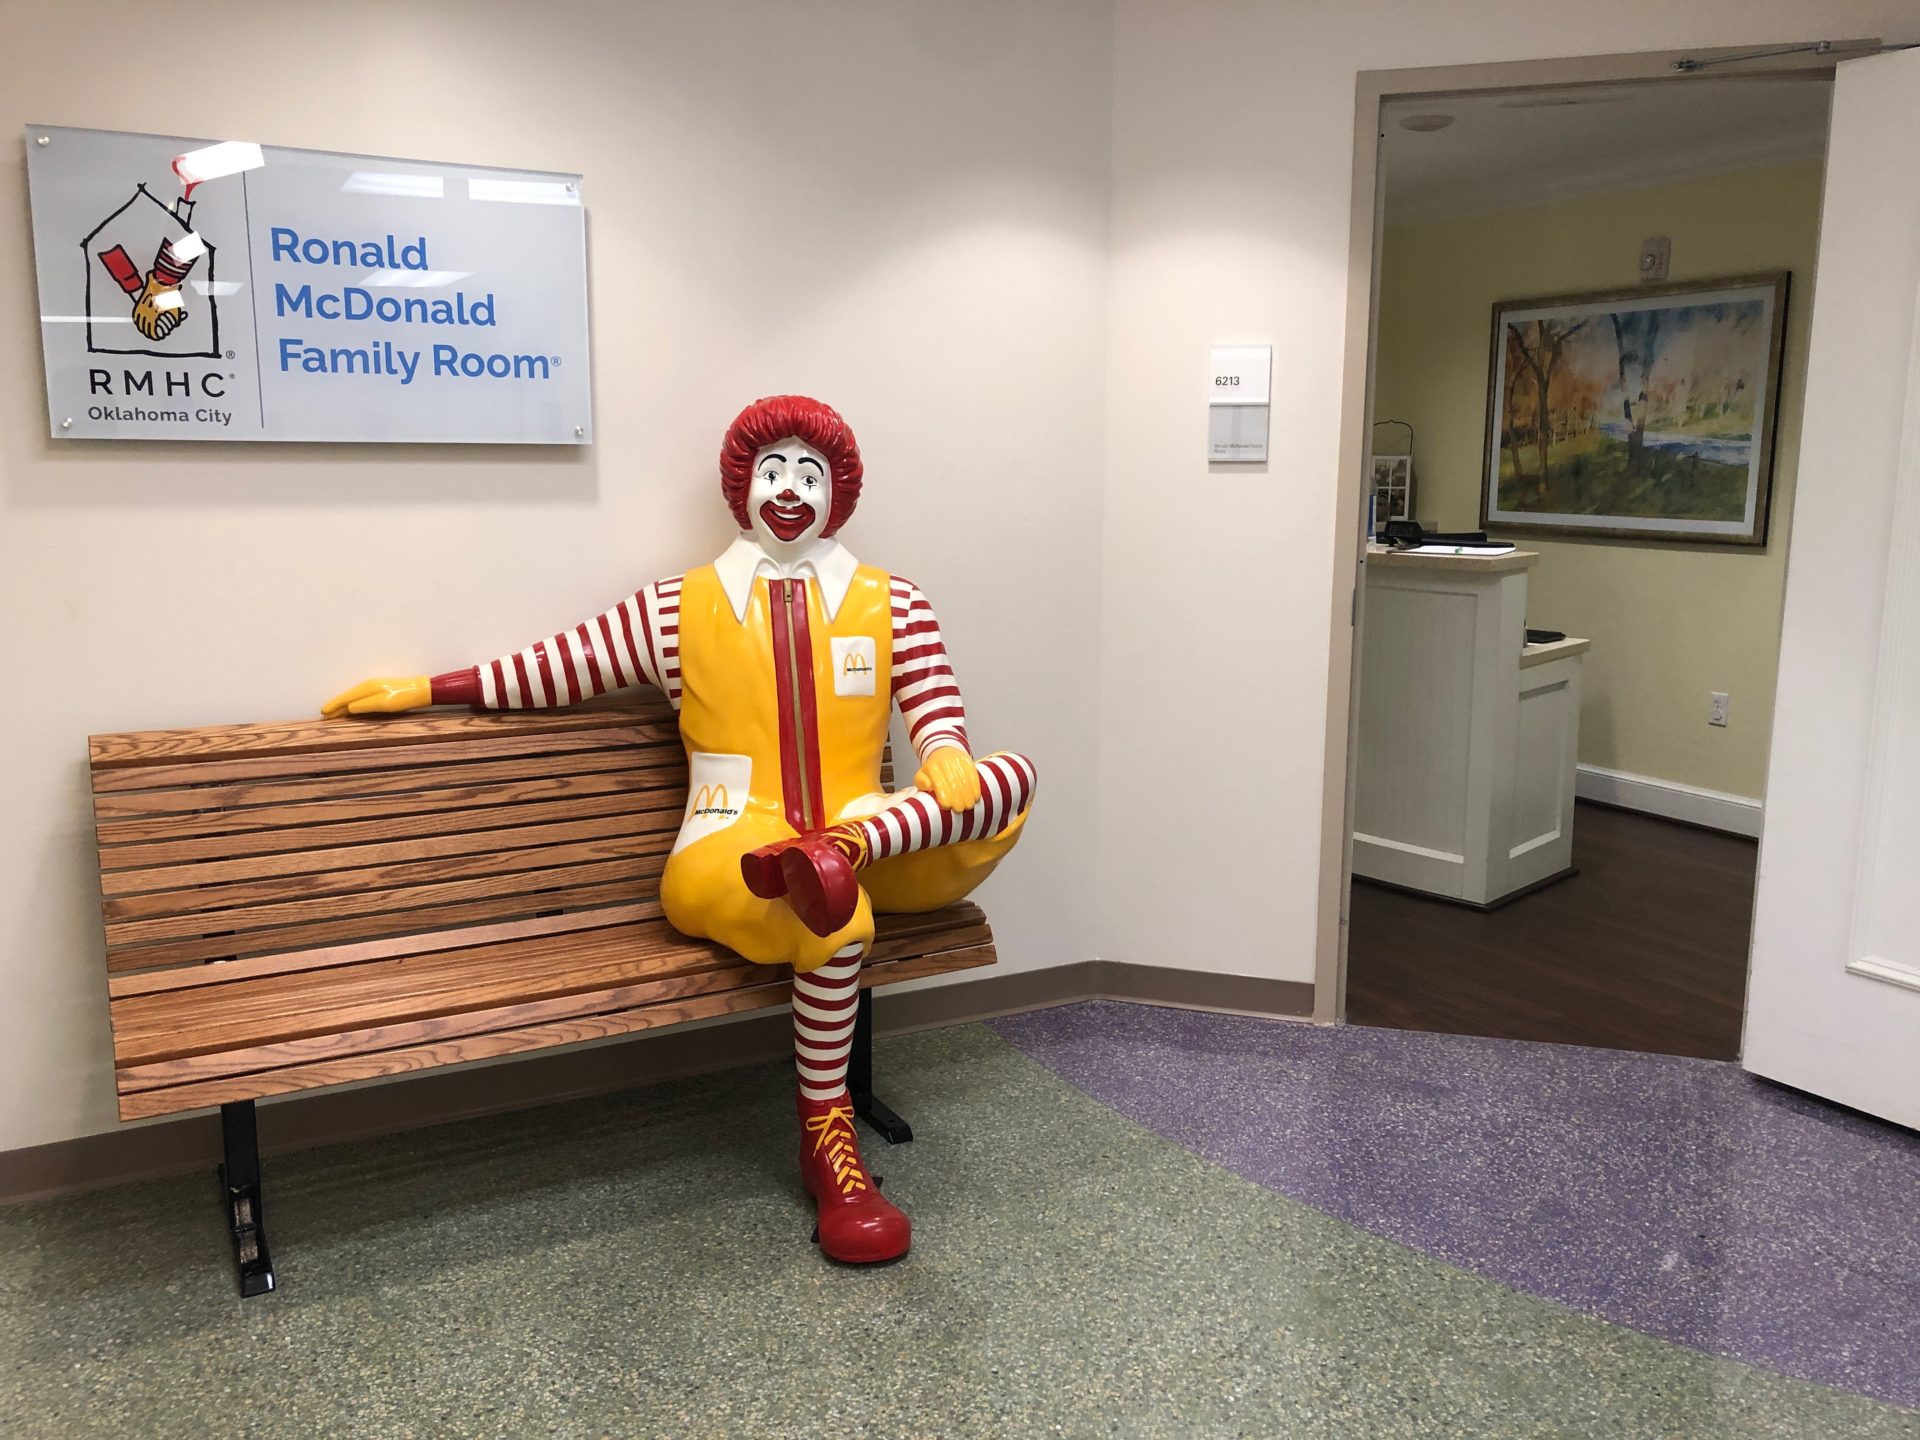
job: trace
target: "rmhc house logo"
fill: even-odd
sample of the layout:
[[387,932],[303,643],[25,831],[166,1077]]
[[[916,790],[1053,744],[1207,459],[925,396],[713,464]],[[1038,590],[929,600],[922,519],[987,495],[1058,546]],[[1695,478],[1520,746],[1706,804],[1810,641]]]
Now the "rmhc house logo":
[[701,786],[695,794],[691,814],[695,817],[718,815],[732,817],[739,813],[737,809],[731,806],[727,787],[723,784],[706,784]]
[[[153,356],[165,358],[219,358],[221,354],[214,268],[216,248],[201,238],[188,223],[194,202],[183,199],[170,208],[140,183],[126,201],[107,215],[82,239],[87,349],[92,353]],[[197,268],[204,271],[191,285],[191,299],[182,288]],[[152,257],[144,270],[139,261]]]

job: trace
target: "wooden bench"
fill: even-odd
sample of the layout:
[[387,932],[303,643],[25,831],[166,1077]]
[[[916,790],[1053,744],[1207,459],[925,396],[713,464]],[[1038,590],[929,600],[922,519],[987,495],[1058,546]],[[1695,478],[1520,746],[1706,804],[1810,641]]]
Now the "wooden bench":
[[[687,773],[672,713],[662,701],[642,701],[520,714],[444,713],[100,735],[89,740],[117,1088],[123,1120],[220,1106],[224,1141],[223,1189],[244,1295],[274,1287],[261,1206],[254,1105],[259,1098],[617,1035],[788,1003],[790,971],[747,963],[718,946],[680,936],[661,918],[657,882],[684,811]],[[869,986],[993,963],[993,939],[980,909],[963,903],[932,914],[883,918],[862,981]],[[861,1112],[893,1141],[911,1133],[871,1096],[871,996],[862,990],[850,1084]]]

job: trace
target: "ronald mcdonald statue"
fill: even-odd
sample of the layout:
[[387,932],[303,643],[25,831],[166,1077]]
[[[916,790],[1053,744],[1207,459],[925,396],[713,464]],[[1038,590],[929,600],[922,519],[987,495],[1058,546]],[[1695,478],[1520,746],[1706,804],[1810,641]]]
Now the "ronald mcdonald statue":
[[[857,561],[835,537],[856,509],[864,471],[855,435],[835,410],[810,398],[779,395],[750,404],[728,428],[720,453],[721,490],[742,533],[713,563],[647,586],[593,619],[490,662],[433,677],[369,679],[326,702],[325,714],[397,712],[437,703],[512,709],[566,705],[643,682],[661,691],[676,709],[690,770],[688,807],[660,884],[664,916],[683,934],[714,939],[754,963],[792,965],[802,1178],[817,1207],[824,1253],[846,1263],[884,1262],[905,1254],[911,1240],[909,1219],[878,1191],[860,1155],[846,1082],[862,959],[872,943],[875,913],[934,910],[968,895],[1017,841],[1037,785],[1033,763],[1019,754],[972,755],[961,694],[932,607],[913,583]],[[893,704],[899,705],[919,761],[912,788],[883,794],[879,772]]]

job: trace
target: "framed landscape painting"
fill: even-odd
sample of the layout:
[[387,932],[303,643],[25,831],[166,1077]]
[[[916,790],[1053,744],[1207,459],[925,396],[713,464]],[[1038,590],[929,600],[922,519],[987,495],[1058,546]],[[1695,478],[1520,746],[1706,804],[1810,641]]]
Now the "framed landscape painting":
[[1788,274],[1781,273],[1545,299],[1497,302],[1494,310],[1482,495],[1482,523],[1487,529],[1654,541],[1762,545],[1767,531]]

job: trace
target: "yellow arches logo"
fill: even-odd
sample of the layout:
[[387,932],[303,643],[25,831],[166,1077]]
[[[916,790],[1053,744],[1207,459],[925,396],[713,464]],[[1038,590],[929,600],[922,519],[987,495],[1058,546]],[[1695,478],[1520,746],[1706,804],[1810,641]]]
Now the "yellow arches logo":
[[716,815],[732,816],[738,812],[731,806],[727,787],[723,784],[706,784],[701,786],[695,794],[691,813],[694,817]]
[[851,697],[876,695],[877,641],[873,636],[834,636],[831,640],[833,686],[835,695]]

